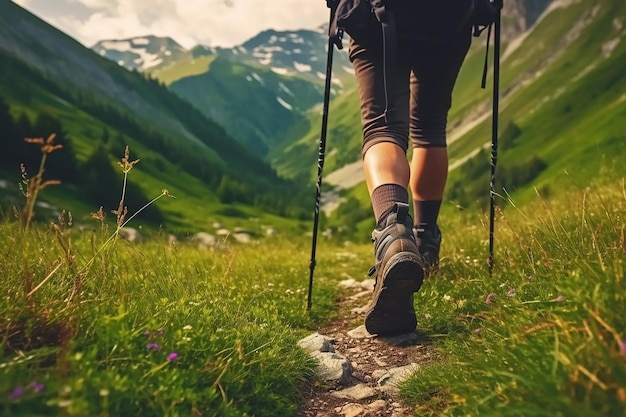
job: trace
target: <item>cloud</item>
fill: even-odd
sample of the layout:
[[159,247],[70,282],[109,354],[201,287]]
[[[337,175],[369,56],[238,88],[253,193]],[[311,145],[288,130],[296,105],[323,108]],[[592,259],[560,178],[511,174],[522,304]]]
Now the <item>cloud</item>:
[[328,21],[328,10],[324,0],[278,0],[274,1],[242,0],[208,0],[200,1],[166,0],[55,0],[55,8],[50,7],[50,0],[17,0],[16,3],[21,4],[55,26],[89,46],[102,39],[123,38],[153,34],[159,36],[170,36],[187,48],[200,44],[229,47],[242,43],[263,30],[271,28],[281,30],[308,28],[313,29]]

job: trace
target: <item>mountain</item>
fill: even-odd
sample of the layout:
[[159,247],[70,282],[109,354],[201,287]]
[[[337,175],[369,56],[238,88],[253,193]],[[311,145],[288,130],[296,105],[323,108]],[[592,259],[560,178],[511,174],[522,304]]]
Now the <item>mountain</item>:
[[[0,173],[5,178],[19,176],[18,167],[23,158],[33,160],[28,154],[16,154],[12,151],[22,149],[23,137],[47,137],[51,133],[57,133],[65,148],[49,158],[51,164],[64,152],[71,154],[72,170],[51,170],[46,173],[70,171],[62,179],[68,186],[46,192],[58,207],[65,201],[77,201],[87,211],[98,203],[98,193],[108,180],[115,182],[122,177],[120,172],[107,178],[108,171],[123,154],[125,145],[130,145],[131,158],[140,156],[141,162],[130,177],[134,189],[146,195],[157,194],[165,187],[179,199],[175,201],[163,201],[160,215],[154,217],[156,222],[167,220],[169,224],[189,230],[217,220],[264,216],[263,212],[294,216],[298,216],[296,195],[307,190],[305,186],[280,179],[269,166],[234,139],[219,125],[158,82],[137,72],[130,72],[87,48],[8,0],[0,0],[0,118],[8,122],[0,134],[0,140],[10,152],[4,152],[0,158]],[[94,172],[96,166],[107,171]],[[29,164],[31,171],[38,165]]]
[[189,52],[172,39],[167,37],[158,37],[152,36],[137,37],[119,40],[111,40],[101,41],[95,44],[91,49],[102,56],[107,58],[130,70],[145,71],[156,66],[163,65],[181,58]]
[[[165,83],[175,92],[192,103],[207,116],[220,121],[227,131],[253,152],[269,161],[273,161],[276,150],[290,145],[307,131],[317,132],[318,121],[312,122],[322,100],[322,89],[326,71],[327,25],[322,25],[315,30],[280,31],[266,30],[243,43],[232,48],[209,47],[200,45],[179,54],[172,54],[167,57],[152,55],[154,65],[140,67],[141,61],[136,54],[131,56],[131,67],[145,72]],[[504,41],[516,38],[530,28],[553,0],[509,0],[504,9]],[[333,78],[333,97],[355,90],[353,71],[345,49],[334,53]],[[96,51],[123,65],[129,65],[120,56],[120,51],[128,51],[133,43],[146,44],[146,37],[125,40],[122,49],[113,41],[101,41]],[[150,44],[143,47],[152,51],[161,51],[163,44],[177,44],[172,39],[152,37]],[[282,173],[288,173],[282,163],[278,163]],[[353,126],[346,126],[347,131],[357,133]],[[359,147],[352,144],[350,150],[355,150]]]
[[[257,155],[264,158],[284,141],[292,139],[292,131],[307,123],[307,113],[318,106],[322,100],[326,69],[327,30],[322,26],[316,30],[277,31],[271,30],[264,31],[240,45],[230,48],[198,46],[176,54],[172,53],[166,58],[154,54],[151,63],[163,59],[159,64],[143,69],[138,66],[134,67],[165,83],[181,97],[194,104],[205,116],[219,121],[229,133]],[[120,50],[127,51],[134,43],[152,51],[161,50],[159,45],[176,43],[171,39],[151,37],[151,42],[146,44],[146,37],[125,40],[121,49],[116,41],[100,41],[95,51],[123,65],[119,58]],[[335,53],[333,81],[333,91],[336,95],[345,87],[353,84],[352,70],[346,52]]]

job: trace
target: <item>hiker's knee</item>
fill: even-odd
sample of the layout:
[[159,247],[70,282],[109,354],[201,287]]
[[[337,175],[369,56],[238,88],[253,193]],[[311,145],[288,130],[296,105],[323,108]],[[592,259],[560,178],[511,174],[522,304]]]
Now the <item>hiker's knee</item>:
[[390,142],[395,144],[401,148],[406,152],[408,148],[408,138],[407,134],[385,128],[379,129],[365,133],[362,146],[362,157],[364,157],[365,153],[373,146],[379,143],[386,142]]
[[446,141],[447,113],[433,116],[422,116],[411,121],[411,130],[410,128],[412,147],[444,147],[447,145]]

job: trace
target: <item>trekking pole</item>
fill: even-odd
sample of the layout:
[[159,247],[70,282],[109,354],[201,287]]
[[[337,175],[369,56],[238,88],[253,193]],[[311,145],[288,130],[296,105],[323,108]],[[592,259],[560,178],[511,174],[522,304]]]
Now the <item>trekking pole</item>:
[[[307,303],[307,311],[311,309],[312,305],[312,295],[314,271],[316,264],[316,250],[319,220],[321,191],[327,132],[332,70],[334,43],[329,36],[328,43],[326,73],[322,120],[318,157],[318,172],[316,188],[316,195],[313,228],[311,256],[309,264],[310,272]],[[329,25],[332,23],[338,0],[326,0],[327,5],[330,9],[330,18]]]
[[489,256],[488,260],[489,272],[491,275],[494,262],[494,248],[495,232],[494,228],[495,220],[495,200],[496,192],[495,187],[498,144],[498,123],[499,101],[500,56],[501,40],[501,12],[503,5],[503,0],[495,0],[494,5],[496,8],[496,17],[494,23],[494,63],[493,88],[492,134],[491,155],[490,199],[489,240]]

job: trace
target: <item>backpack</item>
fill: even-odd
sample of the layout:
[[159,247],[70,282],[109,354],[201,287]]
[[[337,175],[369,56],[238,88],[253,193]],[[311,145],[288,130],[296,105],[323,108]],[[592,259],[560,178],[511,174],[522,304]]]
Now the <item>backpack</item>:
[[[331,22],[329,28],[329,37],[339,50],[343,48],[342,40],[344,32],[355,38],[360,32],[365,30],[372,20],[376,20],[380,23],[387,44],[395,43],[397,35],[397,17],[393,14],[394,8],[408,5],[407,0],[326,0],[331,10]],[[425,13],[435,12],[437,22],[433,22],[430,16],[425,16],[419,25],[415,25],[417,32],[414,36],[425,39],[440,39],[445,37],[447,33],[451,34],[470,23],[474,29],[474,36],[478,36],[493,23],[496,17],[497,6],[492,0],[463,0],[457,2],[462,5],[466,1],[468,6],[461,10],[461,14],[449,12],[450,21],[445,21],[446,5],[440,0],[423,0],[423,5],[415,7],[423,8]],[[400,15],[400,21],[405,16]],[[413,4],[419,4],[416,0]]]

